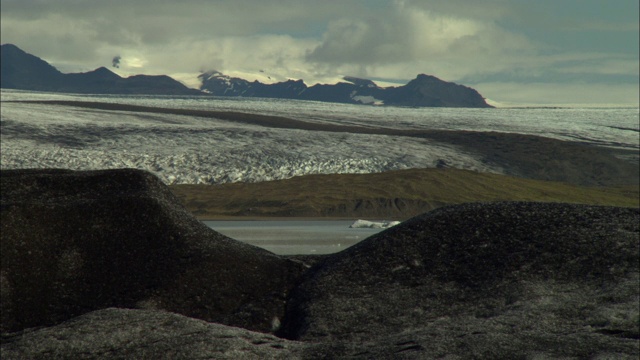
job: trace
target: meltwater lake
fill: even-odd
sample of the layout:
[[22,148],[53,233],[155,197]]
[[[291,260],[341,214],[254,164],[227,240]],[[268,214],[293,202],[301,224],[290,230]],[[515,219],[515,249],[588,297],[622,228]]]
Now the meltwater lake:
[[281,255],[316,254],[325,254],[338,252],[347,248],[385,229],[377,228],[349,228],[355,220],[280,220],[258,221],[237,221],[202,221],[209,227],[231,238],[251,244]]

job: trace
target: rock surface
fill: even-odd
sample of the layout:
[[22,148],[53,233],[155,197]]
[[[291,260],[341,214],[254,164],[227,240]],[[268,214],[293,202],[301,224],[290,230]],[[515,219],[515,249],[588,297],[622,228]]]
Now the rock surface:
[[202,319],[264,331],[271,331],[273,320],[283,316],[286,295],[293,282],[305,268],[302,264],[279,257],[265,250],[230,239],[212,230],[192,217],[159,179],[149,173],[137,170],[121,170],[77,172],[58,170],[17,170],[1,172],[1,287],[2,331],[15,331],[30,327],[52,325],[90,311],[108,307],[134,307],[163,309]]
[[3,337],[2,354],[3,359],[176,359],[281,359],[299,356],[303,347],[302,343],[282,339],[271,335],[204,321],[166,312],[150,310],[139,310],[108,308],[83,315],[56,326]]
[[231,240],[205,227],[184,210],[164,185],[148,173],[132,170],[86,172],[21,170],[2,172],[2,272],[2,359],[89,358],[249,358],[449,358],[597,358],[636,359],[640,355],[639,274],[640,216],[639,209],[546,203],[476,203],[441,208],[403,222],[337,254],[320,257],[283,257]]
[[[438,358],[453,354],[467,358],[576,357],[638,355],[638,303],[639,209],[597,207],[562,204],[520,203],[461,204],[435,210],[377,234],[319,263],[310,270],[292,295],[282,333],[286,337],[305,341],[366,343],[385,336],[405,351],[421,357]],[[364,357],[375,357],[375,353],[364,353]]]

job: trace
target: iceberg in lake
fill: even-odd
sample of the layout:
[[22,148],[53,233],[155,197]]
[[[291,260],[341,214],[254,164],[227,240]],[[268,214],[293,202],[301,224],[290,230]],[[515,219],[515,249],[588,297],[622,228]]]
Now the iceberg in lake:
[[382,229],[391,227],[400,224],[400,222],[398,221],[392,221],[388,222],[384,221],[378,222],[373,221],[361,220],[359,219],[349,226],[349,228],[380,228]]

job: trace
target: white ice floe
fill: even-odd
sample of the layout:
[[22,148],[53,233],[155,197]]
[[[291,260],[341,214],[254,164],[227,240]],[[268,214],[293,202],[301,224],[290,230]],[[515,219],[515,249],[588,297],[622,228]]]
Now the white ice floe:
[[349,226],[349,228],[364,228],[383,229],[392,227],[397,225],[401,223],[398,221],[371,221],[363,220],[359,219]]
[[363,104],[384,105],[384,101],[382,100],[376,99],[375,97],[371,96],[355,95],[357,96],[352,96],[352,99]]

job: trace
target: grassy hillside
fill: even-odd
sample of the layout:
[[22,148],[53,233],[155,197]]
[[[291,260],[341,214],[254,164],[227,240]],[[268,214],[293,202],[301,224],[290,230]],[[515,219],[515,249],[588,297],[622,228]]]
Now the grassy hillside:
[[582,187],[563,183],[534,180],[454,169],[412,169],[373,174],[349,174],[311,175],[276,181],[256,183],[238,183],[218,185],[174,185],[170,188],[196,216],[202,219],[241,217],[343,217],[347,218],[368,217],[391,219],[405,219],[441,206],[466,202],[521,201],[562,202],[631,207],[639,207],[640,197],[638,186],[606,188]]

